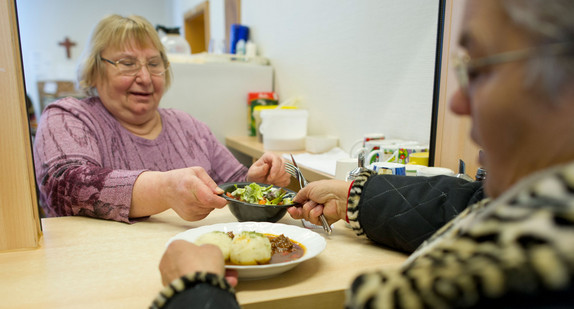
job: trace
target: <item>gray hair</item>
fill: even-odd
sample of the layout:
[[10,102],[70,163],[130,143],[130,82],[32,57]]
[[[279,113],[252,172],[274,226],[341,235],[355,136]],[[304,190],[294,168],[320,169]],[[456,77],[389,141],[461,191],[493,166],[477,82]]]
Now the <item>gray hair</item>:
[[[514,23],[528,33],[532,39],[533,45],[541,45],[565,42],[574,43],[574,0],[503,0],[502,5],[503,9]],[[549,95],[557,95],[563,87],[574,80],[574,51],[562,57],[538,57],[532,58],[528,65],[529,74],[526,81],[530,84],[537,82],[542,83],[543,88]]]

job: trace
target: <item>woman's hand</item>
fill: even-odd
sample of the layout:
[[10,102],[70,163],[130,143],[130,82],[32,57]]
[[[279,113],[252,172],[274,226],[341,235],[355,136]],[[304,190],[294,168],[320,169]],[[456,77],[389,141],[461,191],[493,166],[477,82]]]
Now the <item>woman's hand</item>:
[[312,182],[298,192],[293,201],[304,205],[301,207],[291,207],[287,210],[294,219],[304,219],[316,225],[322,225],[319,217],[322,213],[325,217],[330,225],[341,219],[346,220],[346,215],[348,191],[351,183],[339,180],[322,180]]
[[255,182],[267,184],[272,184],[276,186],[283,187],[289,185],[291,176],[286,172],[284,159],[278,155],[270,152],[265,152],[249,169],[247,175],[247,182]]
[[171,208],[184,220],[193,221],[199,220],[205,218],[214,208],[222,208],[227,204],[226,200],[218,195],[223,193],[223,190],[214,182],[203,168],[199,167],[190,167],[163,172],[145,172],[140,175],[134,185],[132,200],[132,206],[130,210],[130,217],[140,217],[155,214]]
[[226,271],[224,267],[224,259],[220,249],[214,245],[206,245],[198,246],[192,243],[182,240],[176,240],[171,243],[166,250],[159,264],[159,268],[162,278],[163,286],[184,275],[197,272],[210,272],[221,276],[225,276],[226,280],[233,286],[237,286],[238,280],[237,271]]

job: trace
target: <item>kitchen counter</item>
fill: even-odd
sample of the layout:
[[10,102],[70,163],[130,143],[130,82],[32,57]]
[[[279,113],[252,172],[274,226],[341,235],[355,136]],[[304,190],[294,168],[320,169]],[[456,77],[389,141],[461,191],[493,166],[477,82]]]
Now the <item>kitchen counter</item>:
[[[190,222],[182,220],[172,210],[153,216],[145,221],[129,225],[124,223],[81,217],[63,217],[42,219],[43,235],[38,249],[0,253],[0,291],[2,308],[147,308],[162,287],[158,266],[167,241],[176,234],[199,226],[236,221],[227,208],[214,211],[202,221]],[[406,255],[373,245],[368,239],[358,237],[340,220],[333,227],[332,235],[327,235],[321,230],[314,230],[327,239],[326,249],[316,258],[303,262],[293,269],[274,278],[240,282],[236,289],[238,299],[243,308],[331,308],[342,307],[344,292],[357,274],[368,269],[397,267],[405,260]],[[301,226],[301,222],[286,215],[279,223]]]

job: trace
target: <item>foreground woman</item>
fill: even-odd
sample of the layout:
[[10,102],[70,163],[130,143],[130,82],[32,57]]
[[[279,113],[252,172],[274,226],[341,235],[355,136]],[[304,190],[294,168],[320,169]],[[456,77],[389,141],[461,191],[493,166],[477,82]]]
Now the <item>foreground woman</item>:
[[[374,270],[359,276],[348,290],[346,304],[347,308],[565,308],[574,307],[574,217],[574,21],[574,2],[570,0],[468,0],[460,39],[461,55],[455,65],[461,87],[451,100],[451,111],[472,118],[471,138],[484,150],[480,162],[489,172],[484,188],[489,197],[467,207],[463,198],[458,200],[464,210],[425,241],[398,270]],[[392,240],[396,235],[380,235],[390,217],[372,215],[384,211],[399,201],[385,199],[388,190],[400,191],[410,202],[415,194],[426,198],[421,182],[438,197],[450,200],[446,185],[438,184],[445,176],[426,179],[379,175],[366,172],[351,184],[334,180],[311,183],[299,192],[295,200],[306,204],[301,208],[293,208],[288,211],[295,218],[304,218],[318,224],[318,217],[322,212],[330,222],[348,219],[355,231],[379,243],[407,248],[402,240]],[[173,297],[159,296],[157,304],[167,303],[167,307],[176,307],[184,300],[195,295],[194,305],[200,307],[199,291],[212,289],[222,293],[236,283],[235,278],[224,279],[223,265],[208,264],[206,259],[196,258],[194,254],[217,256],[209,248],[178,242],[168,248],[160,265],[164,282],[181,282],[178,276],[207,272],[229,284],[214,288],[214,282],[198,277],[184,282],[187,289]],[[228,291],[225,301],[233,301],[233,294]],[[477,196],[470,192],[467,201]],[[434,227],[437,222],[422,222]],[[453,206],[444,202],[444,208]]]

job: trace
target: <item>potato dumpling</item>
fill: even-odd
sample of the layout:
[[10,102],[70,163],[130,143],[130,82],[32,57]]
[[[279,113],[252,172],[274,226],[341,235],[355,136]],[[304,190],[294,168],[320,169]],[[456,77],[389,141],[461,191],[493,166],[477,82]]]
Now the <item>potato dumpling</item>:
[[231,244],[230,255],[230,259],[231,263],[241,265],[255,265],[268,263],[271,258],[272,251],[271,248],[271,244],[267,236],[257,232],[242,232],[235,236]]
[[221,231],[214,231],[207,233],[200,236],[196,239],[195,244],[197,245],[210,244],[218,246],[221,250],[223,254],[225,260],[229,260],[230,256],[230,250],[232,242],[232,238],[226,233]]

